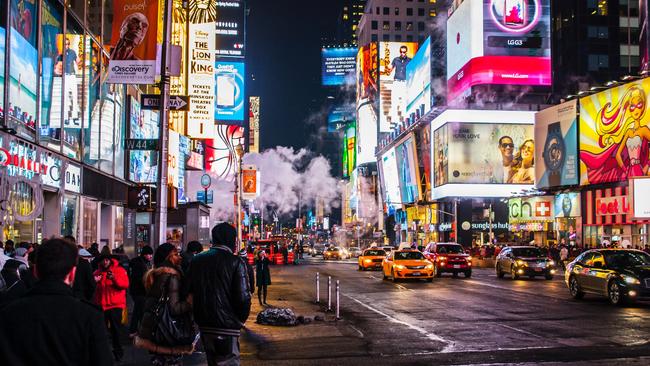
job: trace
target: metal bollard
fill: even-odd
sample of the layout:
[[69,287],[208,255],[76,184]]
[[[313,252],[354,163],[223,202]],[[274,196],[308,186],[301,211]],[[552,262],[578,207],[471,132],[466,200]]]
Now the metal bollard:
[[340,289],[339,280],[337,280],[336,283],[336,318],[337,320],[340,319]]
[[328,312],[332,310],[331,303],[331,276],[328,276],[328,303],[327,310]]
[[316,303],[320,303],[320,279],[319,272],[317,272],[316,275]]

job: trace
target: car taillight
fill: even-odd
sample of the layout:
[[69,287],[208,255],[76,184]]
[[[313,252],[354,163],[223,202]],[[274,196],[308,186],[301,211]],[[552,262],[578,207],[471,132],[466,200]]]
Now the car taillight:
[[446,261],[447,258],[445,257],[439,257],[438,256],[437,261],[442,262],[442,261]]

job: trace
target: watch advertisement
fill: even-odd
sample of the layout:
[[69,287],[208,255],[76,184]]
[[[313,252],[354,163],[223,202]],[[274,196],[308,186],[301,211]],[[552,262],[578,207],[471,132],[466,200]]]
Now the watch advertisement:
[[577,101],[573,100],[536,113],[535,120],[535,139],[537,143],[535,149],[535,161],[536,187],[545,188],[570,185],[577,185],[579,176],[578,171],[577,121]]
[[580,196],[580,192],[570,192],[568,193],[562,193],[555,196],[555,201],[554,205],[555,209],[555,218],[562,218],[577,217],[581,216]]

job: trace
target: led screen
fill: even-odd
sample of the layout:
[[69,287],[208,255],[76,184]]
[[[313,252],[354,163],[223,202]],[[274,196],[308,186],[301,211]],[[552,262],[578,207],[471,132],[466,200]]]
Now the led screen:
[[245,4],[241,1],[215,1],[216,5],[216,53],[217,57],[221,56],[230,57],[245,57],[245,38],[244,34],[245,24]]
[[334,132],[344,128],[349,124],[354,121],[355,117],[355,111],[354,107],[349,107],[337,107],[332,109],[328,115],[328,132]]
[[436,176],[436,186],[447,183],[518,184],[533,184],[535,179],[533,125],[517,124],[471,123],[450,122],[436,130],[434,137],[436,167],[441,168],[443,173]]
[[[158,112],[148,110],[144,111],[140,109],[140,103],[134,98],[130,96],[129,117],[130,138],[135,139],[157,139],[159,132]],[[158,170],[157,166],[158,160],[156,151],[148,150],[133,150],[129,152],[129,180],[138,183],[156,183]]]
[[538,112],[535,117],[535,139],[536,143],[535,150],[536,187],[541,188],[578,184],[578,176],[577,115],[577,101],[573,100]]
[[236,169],[236,156],[235,147],[239,144],[245,145],[245,131],[243,127],[231,125],[224,125],[220,124],[215,126],[217,134],[216,138],[206,140],[205,159],[206,170],[213,173],[218,177],[222,179],[233,179]]
[[645,176],[650,163],[649,154],[650,130],[648,126],[650,115],[647,111],[647,97],[650,90],[650,79],[646,78],[598,93],[580,99],[580,138],[579,142],[580,156],[580,184],[598,184],[602,183],[624,181],[629,178]]
[[381,158],[381,174],[384,187],[384,201],[389,209],[393,209],[401,207],[402,200],[399,180],[396,153],[396,149],[391,147]]
[[418,48],[418,44],[413,42],[379,42],[379,76],[380,94],[379,132],[390,132],[392,128],[403,122],[407,116],[406,112],[407,100],[407,68],[414,56]]
[[377,52],[377,43],[371,43],[368,45],[360,48],[357,55],[357,111],[356,156],[356,165],[375,161],[374,155],[377,142],[378,123],[377,108],[377,63],[378,59]]
[[357,48],[322,48],[322,84],[325,86],[336,86],[346,84],[346,79],[353,76],[356,69],[356,62]]
[[356,123],[352,122],[346,126],[343,141],[343,177],[349,177],[351,173],[356,167]]
[[407,88],[407,93],[406,116],[413,114],[417,114],[416,110],[420,109],[420,115],[427,113],[431,108],[431,40],[429,36],[420,47],[418,51],[406,68]]
[[401,197],[403,203],[412,203],[418,201],[420,196],[420,191],[418,175],[418,168],[415,144],[413,136],[411,136],[395,148]]
[[245,64],[242,62],[235,62],[217,61],[215,64],[215,78],[216,92],[215,111],[214,118],[218,121],[239,121],[243,122],[244,118],[245,91],[244,87],[245,73],[244,74]]

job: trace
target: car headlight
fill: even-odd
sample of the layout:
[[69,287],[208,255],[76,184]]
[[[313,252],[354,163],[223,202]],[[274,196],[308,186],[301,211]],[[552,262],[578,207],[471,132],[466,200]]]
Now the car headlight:
[[429,269],[430,270],[434,268],[433,264],[428,264],[427,266],[426,264],[426,269]]
[[373,261],[370,259],[365,259],[364,262],[366,263],[370,263]]
[[525,262],[521,260],[517,260],[516,263],[518,266],[524,266],[525,264]]
[[395,267],[396,269],[401,270],[405,269],[405,266],[401,265],[395,265]]
[[634,277],[622,274],[621,276],[624,281],[628,284],[640,284],[640,280]]
[[555,265],[555,261],[551,260],[549,260],[548,262],[547,260],[547,265],[549,266],[553,266]]

